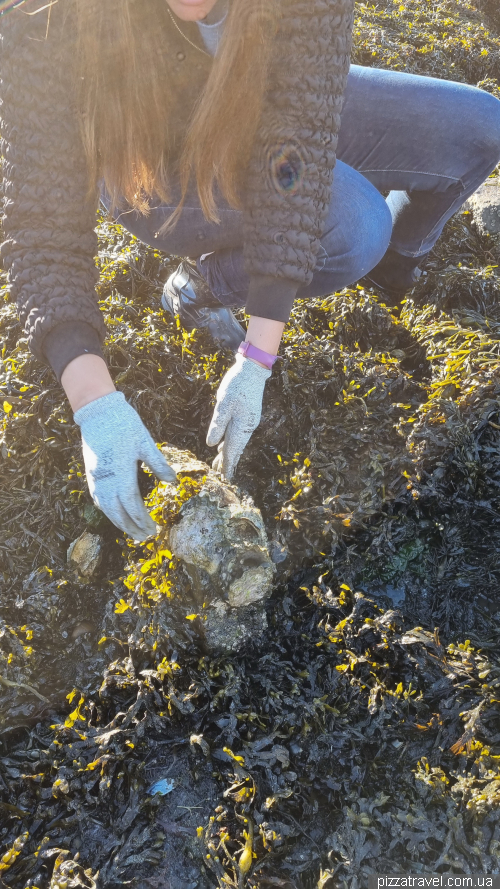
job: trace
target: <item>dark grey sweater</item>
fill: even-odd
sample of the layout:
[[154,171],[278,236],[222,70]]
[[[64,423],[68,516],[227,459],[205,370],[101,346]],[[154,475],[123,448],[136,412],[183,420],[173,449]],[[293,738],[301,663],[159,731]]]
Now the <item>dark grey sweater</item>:
[[[96,268],[95,204],[87,202],[88,180],[71,75],[75,29],[72,20],[72,0],[61,0],[52,8],[48,31],[46,14],[28,15],[44,3],[29,0],[0,16],[0,85],[3,168],[3,261],[33,353],[51,364],[58,378],[70,360],[88,351],[99,355],[106,330],[95,298]],[[311,280],[330,197],[344,89],[349,66],[354,0],[283,0],[284,14],[275,41],[269,91],[248,172],[244,228],[246,267],[251,277],[247,313],[286,322],[299,286]],[[180,55],[199,67],[199,53],[190,57],[184,41]]]

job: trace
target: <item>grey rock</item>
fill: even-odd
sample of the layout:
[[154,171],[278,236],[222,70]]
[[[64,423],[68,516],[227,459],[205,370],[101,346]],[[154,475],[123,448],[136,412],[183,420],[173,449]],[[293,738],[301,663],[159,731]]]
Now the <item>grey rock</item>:
[[236,608],[232,607],[221,601],[211,603],[205,611],[206,620],[203,627],[206,644],[211,652],[226,654],[235,653],[251,644],[257,644],[268,626],[266,614],[264,608],[265,600],[261,600],[260,606],[252,605]]
[[489,237],[493,248],[496,252],[500,251],[500,178],[494,178],[486,180],[464,205],[464,209],[469,210],[472,214],[474,224],[478,232],[484,237]]
[[103,554],[103,538],[99,535],[95,535],[85,531],[82,535],[70,544],[67,553],[67,558],[68,564],[76,568],[82,576],[87,578],[92,577],[98,568],[102,560]]

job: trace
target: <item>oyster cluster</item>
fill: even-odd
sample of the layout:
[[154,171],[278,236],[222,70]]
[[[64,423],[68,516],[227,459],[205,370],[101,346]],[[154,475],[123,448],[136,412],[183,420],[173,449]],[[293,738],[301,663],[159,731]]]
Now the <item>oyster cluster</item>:
[[265,602],[271,591],[275,568],[270,555],[269,544],[262,516],[250,497],[241,494],[236,487],[224,481],[211,469],[188,452],[165,446],[162,450],[168,462],[179,475],[204,479],[201,489],[182,506],[176,521],[169,531],[168,542],[170,550],[182,563],[190,582],[192,594],[203,611],[203,628],[206,643],[211,650],[234,651],[241,647],[244,643],[261,635],[267,626]]

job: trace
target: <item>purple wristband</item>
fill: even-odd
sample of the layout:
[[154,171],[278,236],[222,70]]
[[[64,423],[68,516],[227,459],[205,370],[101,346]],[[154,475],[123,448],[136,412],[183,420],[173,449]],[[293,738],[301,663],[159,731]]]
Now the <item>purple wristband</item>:
[[262,364],[270,370],[271,370],[278,357],[266,352],[254,346],[248,342],[242,342],[238,349],[238,353],[250,359],[252,359]]

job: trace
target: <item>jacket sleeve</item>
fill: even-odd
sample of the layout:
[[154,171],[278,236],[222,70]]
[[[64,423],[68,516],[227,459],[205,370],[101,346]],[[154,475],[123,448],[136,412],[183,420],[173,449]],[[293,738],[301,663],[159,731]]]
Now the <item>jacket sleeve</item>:
[[282,0],[283,15],[274,44],[269,87],[249,169],[245,199],[244,229],[246,269],[250,276],[250,287],[246,309],[248,313],[286,322],[299,287],[311,281],[327,212],[329,208],[343,98],[349,67],[353,22],[353,0]]
[[[4,240],[1,251],[4,268],[8,270],[11,291],[32,350],[37,357],[50,362],[59,378],[64,368],[60,366],[85,351],[99,354],[105,330],[95,293],[97,240],[94,231],[96,220],[96,203],[88,198],[88,179],[74,96],[72,69],[75,30],[71,18],[71,4],[59,3],[36,13],[45,4],[29,1],[0,16],[0,60],[1,144],[3,159],[3,214]],[[50,356],[45,354],[45,343],[50,345]]]

